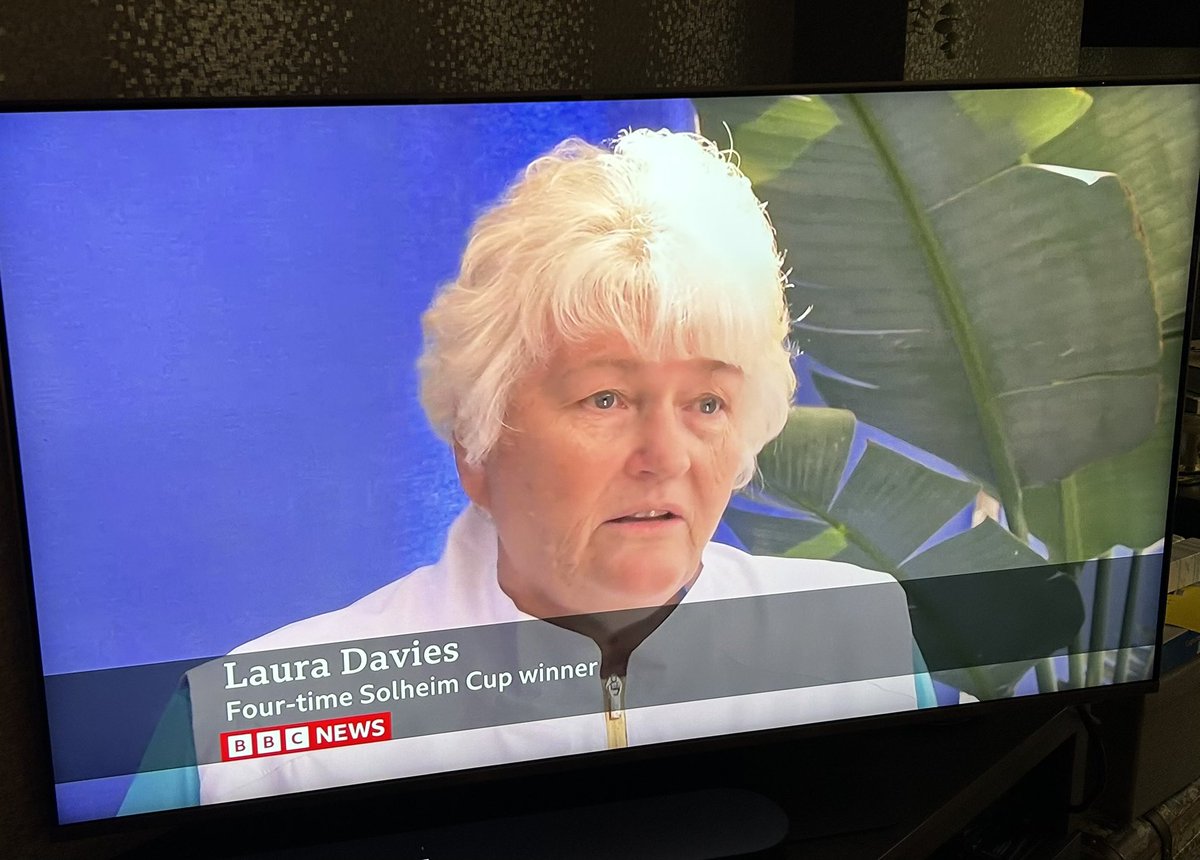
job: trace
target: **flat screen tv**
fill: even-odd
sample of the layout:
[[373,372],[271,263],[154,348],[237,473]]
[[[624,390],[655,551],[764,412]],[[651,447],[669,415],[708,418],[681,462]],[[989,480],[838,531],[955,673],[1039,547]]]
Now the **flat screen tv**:
[[37,633],[58,820],[64,824],[382,784],[398,792],[550,760],[563,771],[771,730],[820,733],[849,720],[921,719],[920,712],[1048,696],[1080,702],[1108,690],[1148,690],[1156,682],[1182,358],[1194,271],[1200,143],[1200,83],[1193,82],[767,93],[683,98],[407,103],[11,106],[0,114],[0,257],[8,440]]

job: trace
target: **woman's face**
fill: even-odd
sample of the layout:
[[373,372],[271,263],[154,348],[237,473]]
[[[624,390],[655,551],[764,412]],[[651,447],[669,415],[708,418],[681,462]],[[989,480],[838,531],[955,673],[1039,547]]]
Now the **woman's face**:
[[469,466],[459,458],[464,487],[473,501],[491,513],[499,533],[498,572],[501,587],[523,611],[541,618],[662,605],[699,574],[701,554],[730,498],[744,448],[735,421],[742,405],[743,377],[739,368],[711,359],[683,356],[662,361],[644,361],[621,339],[599,339],[559,349],[543,368],[533,371],[514,388],[502,435],[482,465]]

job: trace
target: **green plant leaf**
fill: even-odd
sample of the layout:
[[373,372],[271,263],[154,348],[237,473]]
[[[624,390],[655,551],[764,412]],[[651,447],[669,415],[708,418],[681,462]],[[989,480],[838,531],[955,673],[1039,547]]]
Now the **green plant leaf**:
[[1003,698],[1009,698],[1015,695],[1018,683],[1037,661],[1016,661],[1011,663],[971,666],[960,669],[942,670],[930,672],[935,679],[956,689],[967,692],[982,701]]
[[784,431],[759,454],[757,479],[744,495],[764,498],[797,514],[795,518],[761,514],[731,506],[724,519],[752,553],[833,559],[900,575],[900,563],[973,500],[979,486],[944,474],[871,441],[843,483],[856,422],[852,412],[824,407],[793,407]]
[[[1081,178],[1021,162],[1028,142],[1067,120],[1082,102],[1075,90],[1062,97],[1076,106],[1047,110],[1044,93],[1024,104],[1017,95],[1006,96],[1003,125],[1017,132],[999,134],[980,125],[981,105],[967,111],[947,92],[900,100],[886,94],[826,97],[841,122],[787,169],[760,187],[793,269],[791,299],[796,316],[811,306],[813,312],[794,329],[793,338],[820,364],[813,381],[827,403],[854,411],[861,419],[959,466],[998,494],[1017,533],[1025,534],[1021,488],[1061,479],[1083,464],[1130,450],[1151,434],[1158,395],[1158,326],[1145,252],[1126,190],[1113,176]],[[1091,336],[1096,329],[1118,334],[1102,341]],[[1149,408],[1129,410],[1130,399]]]
[[1099,556],[1118,544],[1142,550],[1163,539],[1167,515],[1169,479],[1173,464],[1174,423],[1172,414],[1171,420],[1160,420],[1151,438],[1130,452],[1089,464],[1062,481],[1045,486],[1027,489],[1025,495],[1026,512],[1032,529],[1047,546],[1053,558],[1069,561],[1079,561]]
[[816,535],[791,547],[786,553],[787,557],[800,558],[835,558],[847,550],[848,544],[845,534],[836,528],[830,527]]
[[[987,481],[998,472],[1011,471],[1019,485],[1039,484],[1064,477],[1086,463],[1135,447],[1151,433],[1158,409],[1160,341],[1143,249],[1137,238],[1123,189],[1114,177],[1101,178],[1093,186],[1031,166],[1020,166],[1003,172],[929,213],[928,223],[946,260],[945,289],[965,349],[908,356],[899,363],[892,352],[880,348],[848,350],[823,331],[814,331],[812,353],[841,372],[871,383],[871,388],[818,373],[813,380],[824,397],[905,439],[933,451]],[[966,391],[937,393],[937,381],[961,374],[965,365],[970,382]],[[899,317],[916,290],[896,290],[885,300]],[[830,315],[839,327],[853,325],[851,314],[813,312],[814,328]],[[934,397],[945,405],[935,412],[903,406],[905,402],[927,404]],[[1093,331],[1122,332],[1118,339],[1097,339]],[[931,328],[935,322],[910,318],[904,325]],[[943,332],[923,338],[930,346],[948,336]],[[990,241],[979,241],[983,223],[989,224]],[[1029,223],[1042,225],[1031,238]]]
[[755,184],[765,183],[789,167],[813,142],[827,134],[838,122],[837,116],[824,100],[815,97],[790,96],[781,98],[776,97],[701,99],[695,101],[698,114],[720,117],[702,125],[705,134],[719,143],[727,141],[724,127],[728,126],[734,149],[738,152],[743,173]]
[[[937,544],[901,566],[912,610],[914,631],[931,667],[942,667],[933,676],[983,700],[1012,695],[1019,680],[1040,661],[1072,641],[1085,620],[1082,600],[1076,583],[994,521],[987,518],[977,526]],[[1012,661],[1014,644],[1031,658]],[[971,576],[946,571],[979,571]]]
[[1151,255],[1151,275],[1161,327],[1166,338],[1160,367],[1162,403],[1156,428],[1148,440],[1133,451],[1089,464],[1062,481],[1026,491],[1026,508],[1031,526],[1058,558],[1079,560],[1099,555],[1116,544],[1142,549],[1162,539],[1166,514],[1168,481],[1174,437],[1174,412],[1191,247],[1196,186],[1195,140],[1200,134],[1200,96],[1192,86],[1099,88],[1095,91],[1093,108],[1072,128],[1032,153],[1035,160],[1117,172],[1131,191]]
[[979,525],[931,547],[902,566],[905,578],[921,578],[943,575],[947,572],[990,571],[1033,567],[1047,563],[1043,558],[993,520],[985,518]]
[[855,534],[862,535],[880,556],[898,565],[947,522],[975,500],[979,485],[942,474],[905,456],[871,441],[828,512],[835,523],[846,524]]
[[748,496],[767,494],[768,501],[785,504],[793,510],[808,515],[803,518],[778,517],[741,510],[731,505],[723,519],[753,553],[806,558],[835,559],[874,569],[887,569],[863,547],[851,543],[839,527],[832,525],[828,515],[846,467],[855,431],[856,418],[848,411],[821,407],[794,407],[782,433],[760,454],[758,479],[744,494]]
[[[1080,601],[1070,582],[1047,585],[1053,571],[1036,573],[1046,562],[1025,544],[990,520],[913,556],[914,552],[975,498],[979,485],[946,475],[871,441],[843,483],[855,419],[844,410],[796,407],[780,437],[760,453],[758,482],[747,493],[755,503],[770,500],[781,513],[767,514],[731,506],[724,519],[752,553],[835,560],[891,573],[909,590],[917,641],[949,671],[943,678],[983,699],[1008,694],[1028,665],[974,666],[976,662],[994,663],[989,654],[1006,651],[1005,624],[995,620],[1014,617],[1027,627],[1031,623],[1047,641],[1045,654],[1069,643],[1077,628],[1072,610]],[[981,576],[957,575],[1024,567],[1022,581],[1007,589],[994,573]],[[987,599],[962,598],[963,589],[981,589]],[[991,624],[987,640],[978,635]]]
[[793,407],[783,431],[760,454],[758,460],[760,483],[769,493],[785,498],[803,511],[825,511],[832,505],[846,467],[855,431],[856,420],[854,415],[846,410],[821,407]]
[[1183,323],[1197,190],[1196,140],[1200,133],[1200,94],[1193,85],[1095,88],[1092,108],[1071,128],[1031,153],[1035,161],[1117,173],[1133,195],[1153,260],[1153,277],[1164,334],[1179,335]]
[[[819,538],[832,528],[825,521],[788,517],[779,517],[743,510],[730,505],[721,518],[753,554],[783,557],[801,557],[823,559],[834,559],[838,553],[826,554]],[[812,555],[798,555],[792,551],[798,546],[810,546],[814,550]]]
[[1092,103],[1092,95],[1081,89],[1046,88],[1034,90],[977,90],[957,92],[951,94],[960,108],[981,128],[992,135],[1007,136],[1013,141],[1012,147],[1021,152],[1028,152],[1058,136],[1086,114]]

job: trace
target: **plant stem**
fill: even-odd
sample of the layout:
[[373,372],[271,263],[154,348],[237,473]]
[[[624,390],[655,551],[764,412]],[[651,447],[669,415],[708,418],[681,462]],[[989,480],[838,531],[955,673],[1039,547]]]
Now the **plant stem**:
[[[1088,644],[1082,623],[1080,629],[1076,631],[1068,651],[1068,676],[1067,687],[1074,689],[1083,686],[1086,673]],[[1086,570],[1086,565],[1082,562],[1074,562],[1067,565],[1071,577],[1075,582],[1077,588]]]
[[1071,562],[1083,561],[1085,559],[1080,518],[1081,507],[1079,501],[1078,488],[1073,474],[1059,480],[1059,494],[1063,533],[1063,550],[1066,561]]
[[1114,675],[1115,682],[1119,683],[1129,681],[1129,666],[1132,644],[1137,623],[1138,598],[1144,576],[1145,558],[1139,551],[1131,561],[1131,570],[1122,621],[1119,650]]
[[1107,554],[1097,560],[1095,588],[1092,604],[1092,621],[1088,646],[1087,669],[1085,683],[1089,686],[1104,684],[1105,641],[1107,637],[1109,598],[1113,573],[1114,558]]
[[1068,679],[1065,687],[1072,689],[1078,688],[1083,686],[1087,668],[1087,655],[1083,632],[1079,631],[1074,639],[1070,649],[1068,661]]
[[1048,657],[1039,660],[1035,665],[1036,677],[1039,691],[1044,693],[1049,692],[1056,692],[1059,688],[1059,683],[1056,668],[1052,658]]

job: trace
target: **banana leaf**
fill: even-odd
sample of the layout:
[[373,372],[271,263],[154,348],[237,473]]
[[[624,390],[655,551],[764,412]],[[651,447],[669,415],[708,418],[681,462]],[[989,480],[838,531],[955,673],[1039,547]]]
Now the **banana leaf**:
[[736,131],[736,135],[729,143],[736,143],[740,169],[756,185],[766,183],[791,166],[813,142],[821,138],[839,123],[837,116],[825,101],[818,97],[788,96],[781,98],[730,98],[712,101],[719,106],[720,126],[703,129],[708,135],[719,143],[724,141]]
[[1095,89],[1092,107],[1070,128],[1032,151],[1034,161],[1116,173],[1131,191],[1150,252],[1154,285],[1164,334],[1178,337],[1183,328],[1197,189],[1196,139],[1200,136],[1200,95],[1192,85],[1144,87],[1104,87]]
[[1158,424],[1149,440],[1129,453],[1091,463],[1065,479],[1026,492],[1026,510],[1032,527],[1057,557],[1075,560],[1098,556],[1116,544],[1143,549],[1162,539],[1166,518],[1173,445],[1176,398],[1197,186],[1196,140],[1200,137],[1200,95],[1191,87],[1097,88],[1093,106],[1077,124],[1034,151],[1032,157],[1038,161],[1116,172],[1130,190],[1151,255],[1151,276],[1164,339]]
[[[856,422],[852,412],[818,407],[795,407],[782,434],[758,456],[759,475],[740,505],[736,498],[724,520],[752,553],[845,561],[894,575],[908,591],[914,634],[936,677],[984,699],[1010,695],[1018,680],[1037,660],[1069,645],[1084,619],[1076,586],[1006,530],[989,520],[974,528],[923,548],[952,518],[973,502],[979,485],[945,474],[872,441],[851,468],[850,457]],[[1009,659],[1016,652],[1031,654],[1026,660]]]
[[[1152,435],[1158,416],[1161,344],[1146,251],[1128,188],[1113,174],[1064,171],[1027,162],[1025,155],[1085,117],[1092,99],[1077,90],[1043,90],[1035,93],[906,94],[904,100],[882,94],[823,97],[839,122],[755,190],[765,199],[792,269],[790,299],[797,318],[811,307],[792,335],[814,362],[813,383],[827,403],[852,410],[860,419],[960,467],[1002,500],[1010,527],[1022,538],[1029,532],[1022,499],[1025,487],[1059,481],[1089,463],[1130,451]],[[720,101],[698,104],[703,131],[720,125]],[[735,147],[740,129],[731,123]]]

